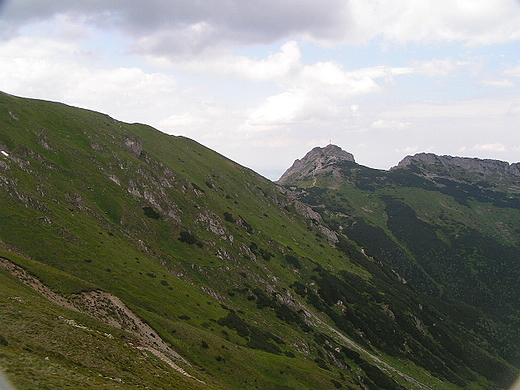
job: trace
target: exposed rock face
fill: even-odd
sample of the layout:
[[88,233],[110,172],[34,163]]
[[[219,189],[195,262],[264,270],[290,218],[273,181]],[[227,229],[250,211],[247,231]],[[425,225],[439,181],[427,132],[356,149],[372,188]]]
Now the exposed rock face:
[[142,144],[140,141],[133,139],[129,137],[125,137],[124,142],[127,147],[130,148],[135,156],[139,157],[142,151]]
[[285,185],[297,180],[311,178],[318,174],[329,172],[334,170],[334,164],[343,161],[355,162],[353,155],[343,150],[339,147],[331,144],[325,147],[315,147],[300,160],[296,160],[293,164],[281,177],[278,181],[278,184]]
[[477,174],[483,177],[496,176],[500,178],[507,177],[520,177],[520,163],[510,164],[506,162],[496,160],[446,156],[440,156],[430,153],[420,153],[413,156],[407,156],[397,166],[391,169],[407,167],[414,165],[431,170],[438,174],[442,173],[451,174],[459,172],[463,170],[469,173]]

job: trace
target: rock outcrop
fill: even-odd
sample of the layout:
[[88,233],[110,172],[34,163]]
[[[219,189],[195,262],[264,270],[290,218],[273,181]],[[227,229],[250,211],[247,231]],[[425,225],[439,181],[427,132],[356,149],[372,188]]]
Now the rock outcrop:
[[520,179],[520,163],[509,164],[508,162],[498,160],[448,156],[446,155],[440,156],[430,153],[420,153],[413,156],[406,156],[396,167],[390,168],[393,170],[405,168],[411,169],[418,174],[428,178],[439,178],[477,184],[485,183],[485,186],[514,193],[520,192],[519,177]]
[[430,153],[420,153],[413,156],[406,156],[397,166],[391,169],[406,167],[413,165],[424,167],[428,167],[433,168],[438,171],[444,171],[449,174],[455,171],[465,170],[464,171],[478,174],[482,176],[489,176],[494,175],[500,177],[513,176],[520,177],[520,163],[516,163],[510,164],[506,162],[497,160],[461,157],[454,157],[445,155],[440,156]]
[[301,160],[297,159],[293,164],[280,178],[277,183],[283,185],[299,180],[316,177],[314,176],[334,171],[335,165],[336,164],[343,161],[355,162],[353,155],[343,150],[337,146],[331,144],[325,147],[316,147],[306,154]]

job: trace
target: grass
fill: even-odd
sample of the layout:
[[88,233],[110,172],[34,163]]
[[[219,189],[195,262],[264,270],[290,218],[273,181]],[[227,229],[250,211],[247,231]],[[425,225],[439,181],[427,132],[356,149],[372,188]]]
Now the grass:
[[[0,346],[0,365],[5,374],[17,389],[41,389],[72,388],[105,389],[141,388],[146,385],[152,388],[202,388],[191,383],[152,356],[144,356],[142,352],[130,346],[123,338],[131,339],[131,335],[82,314],[65,309],[52,303],[11,277],[2,269],[0,273],[0,330],[8,345]],[[80,327],[72,326],[62,319],[74,320]]]
[[[351,278],[340,283],[362,283],[367,301],[379,320],[386,320],[384,312],[373,309],[380,294],[394,299],[406,293],[408,305],[418,307],[421,298],[411,290],[402,291],[391,271],[368,260],[351,242],[349,255],[329,243],[313,221],[297,213],[293,201],[280,193],[273,183],[187,138],[169,136],[143,125],[118,123],[107,116],[62,105],[0,95],[1,102],[20,119],[14,120],[5,110],[0,113],[0,122],[7,130],[0,135],[0,146],[17,159],[4,159],[0,179],[0,239],[3,243],[0,253],[38,276],[46,285],[65,295],[98,288],[114,294],[158,332],[160,336],[191,363],[194,375],[208,383],[206,387],[178,375],[154,357],[130,348],[123,338],[129,336],[92,318],[57,307],[2,273],[5,313],[2,317],[7,346],[0,346],[2,363],[10,377],[23,389],[40,388],[83,388],[82,383],[92,383],[92,388],[128,388],[146,385],[151,388],[300,389],[335,389],[338,383],[355,390],[368,380],[364,371],[356,367],[350,372],[333,360],[331,351],[315,340],[318,329],[302,330],[301,320],[307,312],[334,326],[333,316],[342,314],[339,306],[328,311],[329,316],[308,301],[325,293],[316,285],[317,269],[338,276],[344,270]],[[251,336],[241,337],[234,329],[218,323],[232,310],[252,329],[261,329],[275,336],[268,341],[279,348],[280,354],[247,347]],[[385,222],[384,203],[368,192],[341,193],[342,189],[334,193],[336,199],[345,194],[354,210],[367,204],[373,213],[364,212],[376,225]],[[299,296],[291,286],[297,281],[315,295]],[[62,315],[97,332],[76,328],[57,319]],[[17,309],[8,298],[19,295],[25,303]],[[270,304],[259,308],[259,290]],[[354,315],[362,317],[363,311],[356,302]],[[453,385],[439,382],[439,388],[451,389]],[[408,363],[411,376],[418,366]],[[29,373],[26,378],[20,373],[25,365]],[[116,336],[113,340],[101,335],[106,332]],[[26,324],[40,324],[40,328],[28,328]],[[26,307],[17,320],[14,313]],[[60,340],[50,346],[44,340]],[[37,337],[23,337],[28,331]],[[124,384],[109,378],[120,378]]]

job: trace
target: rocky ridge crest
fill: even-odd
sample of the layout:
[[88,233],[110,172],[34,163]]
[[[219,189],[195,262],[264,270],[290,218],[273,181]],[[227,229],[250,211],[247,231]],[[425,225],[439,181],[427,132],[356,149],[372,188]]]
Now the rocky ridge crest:
[[414,164],[416,165],[429,166],[439,168],[443,168],[448,172],[454,170],[460,169],[486,176],[491,175],[496,175],[501,177],[508,176],[513,176],[520,177],[520,163],[509,164],[508,162],[490,159],[485,159],[462,157],[456,157],[445,155],[440,156],[432,153],[421,153],[411,156],[406,156],[397,166],[391,169],[407,167]]
[[354,156],[335,145],[330,144],[325,147],[315,147],[301,159],[297,159],[289,169],[282,175],[278,181],[278,184],[284,185],[297,180],[312,178],[318,175],[330,172],[334,172],[334,164],[344,161],[355,162]]
[[406,168],[413,169],[415,172],[430,178],[442,178],[475,183],[484,182],[503,189],[516,192],[520,191],[520,185],[517,184],[520,177],[520,163],[510,163],[498,160],[461,157],[456,157],[445,155],[436,155],[432,153],[420,153],[415,155],[406,157],[395,167],[391,168],[391,170]]

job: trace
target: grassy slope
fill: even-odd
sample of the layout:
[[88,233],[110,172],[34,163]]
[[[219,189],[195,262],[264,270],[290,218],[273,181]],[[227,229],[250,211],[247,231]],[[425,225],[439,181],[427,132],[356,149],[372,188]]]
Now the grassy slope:
[[[0,363],[4,371],[18,389],[54,389],[59,388],[114,389],[141,388],[145,386],[152,388],[163,388],[165,382],[172,383],[172,388],[192,389],[208,388],[171,370],[168,366],[149,354],[141,352],[126,342],[132,335],[77,312],[66,309],[53,303],[0,269],[0,303],[1,307],[0,326],[0,339],[4,341],[0,347]],[[2,250],[2,256],[8,256],[21,264],[24,260],[19,256]]]
[[[322,212],[330,224],[356,240],[373,255],[389,264],[421,291],[457,304],[468,304],[479,309],[447,309],[454,319],[493,353],[504,357],[514,364],[518,364],[520,354],[517,347],[519,338],[518,329],[519,298],[517,294],[520,270],[518,261],[520,209],[514,206],[518,195],[485,192],[477,186],[445,182],[442,187],[415,175],[406,169],[388,172],[374,170],[352,164],[341,168],[344,175],[340,181],[331,177],[318,177],[315,187],[303,182],[291,184],[299,187],[300,198]],[[508,199],[508,206],[504,206],[502,199]]]
[[[379,271],[348,242],[341,251],[328,244],[312,222],[294,212],[294,206],[269,181],[186,138],[169,136],[143,125],[127,125],[100,114],[52,103],[0,95],[0,148],[10,156],[0,156],[0,208],[2,215],[0,237],[5,256],[26,268],[59,293],[68,294],[99,288],[117,295],[192,364],[192,374],[208,383],[206,388],[298,389],[376,386],[379,377],[368,354],[338,354],[335,349],[349,351],[324,326],[309,330],[298,308],[343,331],[373,353],[380,349],[394,355],[406,372],[435,388],[456,388],[447,381],[489,383],[471,373],[441,366],[433,370],[438,379],[417,366],[429,368],[426,360],[408,361],[415,350],[425,354],[432,337],[415,333],[414,316],[424,316],[431,322],[437,314],[418,313],[418,298],[387,271],[376,277]],[[25,314],[3,328],[9,346],[0,347],[3,365],[20,388],[84,388],[86,382],[101,386],[107,375],[123,379],[161,388],[197,388],[198,384],[179,375],[151,356],[147,366],[137,369],[130,362],[143,356],[127,350],[120,337],[108,343],[95,332],[75,356],[64,355],[67,346],[85,337],[85,332],[71,328],[66,339],[51,348],[38,338],[23,339],[25,323],[39,322],[50,325],[39,331],[46,340],[56,339],[56,331],[64,327],[56,317],[73,318],[92,329],[104,329],[107,325],[51,305],[3,273],[3,302],[8,314],[18,303],[8,297],[24,296]],[[409,351],[401,344],[395,352],[383,336],[387,332],[402,332],[402,339],[414,344]],[[374,348],[359,335],[377,325],[382,329]],[[100,366],[96,350],[103,345],[117,358]],[[340,299],[349,302],[348,286],[357,286],[356,301],[345,303],[348,313],[335,303]],[[54,348],[64,357],[54,361],[40,359]],[[64,378],[81,368],[76,381],[65,384]],[[394,374],[391,386],[407,385],[402,378]],[[388,305],[396,312],[399,322],[388,320]],[[464,343],[449,325],[441,329]],[[33,369],[30,377],[21,376],[22,367]],[[395,297],[380,301],[381,292]],[[384,278],[387,287],[377,285]],[[410,301],[401,297],[411,294]]]

